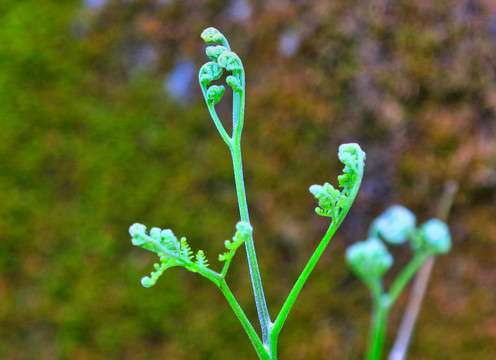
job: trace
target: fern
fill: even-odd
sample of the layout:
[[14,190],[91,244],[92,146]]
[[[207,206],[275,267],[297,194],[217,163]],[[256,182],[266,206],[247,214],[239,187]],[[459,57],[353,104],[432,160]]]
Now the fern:
[[[194,255],[185,238],[178,241],[172,231],[153,228],[148,236],[145,225],[135,224],[130,229],[133,244],[158,254],[161,263],[153,265],[156,270],[142,280],[143,286],[153,286],[166,269],[176,266],[182,266],[192,272],[196,272],[208,278],[219,287],[250,339],[260,359],[265,360],[276,360],[279,334],[297,297],[334,234],[351,207],[363,178],[365,154],[357,144],[345,144],[340,146],[338,156],[344,167],[343,174],[338,179],[340,190],[327,183],[322,186],[314,185],[309,189],[319,201],[318,214],[333,218],[329,228],[295,283],[274,322],[271,320],[265,298],[253,240],[253,229],[250,224],[244,182],[241,152],[241,136],[244,122],[245,92],[245,74],[242,62],[238,55],[232,51],[225,36],[214,28],[208,28],[200,35],[207,44],[206,53],[210,60],[201,67],[199,73],[199,83],[210,115],[220,135],[228,147],[232,157],[237,196],[239,205],[240,219],[236,226],[236,231],[232,239],[225,242],[226,251],[217,258],[224,263],[221,274],[209,269],[209,263],[201,249]],[[245,243],[249,269],[262,336],[259,336],[233,295],[226,282],[227,271],[236,252]],[[222,100],[226,87],[212,83],[222,78],[224,71],[230,73],[225,77],[225,81],[232,91],[232,134],[228,134],[214,107]]]

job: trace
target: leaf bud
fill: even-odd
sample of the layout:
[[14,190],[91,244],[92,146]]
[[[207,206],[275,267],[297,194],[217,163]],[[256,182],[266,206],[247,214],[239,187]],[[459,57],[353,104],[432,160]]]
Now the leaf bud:
[[389,208],[375,220],[372,226],[373,228],[383,239],[392,244],[402,244],[408,239],[415,229],[416,219],[415,215],[408,209],[402,206],[394,205]]
[[422,251],[434,255],[447,253],[451,248],[451,235],[448,226],[442,221],[438,219],[431,219],[423,224],[416,235],[412,240],[412,246],[415,251]]
[[224,86],[221,86],[213,85],[207,89],[207,99],[213,101],[213,104],[217,104],[221,99],[225,91],[225,90]]
[[151,287],[157,282],[147,276],[146,276],[142,278],[141,281],[142,286],[146,287],[147,288]]
[[145,234],[146,230],[146,226],[138,223],[136,223],[129,227],[129,232],[131,236],[131,237],[135,238],[136,236]]
[[242,86],[240,81],[238,77],[231,75],[226,78],[226,82],[233,90],[237,91],[242,90]]
[[347,249],[345,254],[347,262],[353,271],[361,278],[365,280],[380,279],[391,266],[393,262],[393,258],[382,241],[377,238],[370,238],[365,241],[356,243],[352,245]]
[[225,51],[218,57],[217,61],[218,65],[225,69],[229,71],[241,70],[243,69],[242,65],[241,60],[237,54],[233,52],[229,51]]
[[222,75],[223,71],[221,67],[215,62],[208,62],[202,66],[199,72],[199,81],[202,86],[206,86],[208,85],[213,81],[219,79]]
[[213,27],[210,27],[206,29],[201,33],[201,37],[207,44],[211,44],[223,41],[225,38],[223,34],[220,31]]
[[219,56],[223,53],[227,51],[229,51],[226,47],[221,45],[216,45],[218,46],[208,46],[206,49],[206,53],[207,55],[211,60],[216,62]]
[[244,221],[241,221],[236,224],[236,228],[241,234],[245,236],[249,236],[252,234],[253,228],[249,223]]

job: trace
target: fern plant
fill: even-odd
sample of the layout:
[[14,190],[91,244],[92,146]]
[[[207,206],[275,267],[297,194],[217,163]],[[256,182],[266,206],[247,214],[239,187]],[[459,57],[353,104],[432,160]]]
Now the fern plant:
[[[404,207],[396,205],[388,209],[371,223],[367,240],[353,244],[346,250],[346,260],[351,269],[367,286],[372,296],[373,306],[371,325],[369,336],[369,345],[366,360],[380,360],[384,344],[387,321],[389,311],[410,280],[428,258],[437,255],[447,253],[451,247],[451,238],[448,226],[442,221],[438,219],[432,219],[416,228],[416,217],[411,211]],[[393,282],[389,291],[384,290],[382,278],[393,263],[393,258],[385,244],[396,245],[402,244],[408,241],[411,245],[414,254],[410,262],[406,265]]]
[[[222,292],[250,339],[259,358],[265,360],[276,360],[278,339],[282,328],[297,297],[319,259],[354,202],[363,177],[365,154],[357,144],[344,144],[339,147],[338,158],[344,165],[343,175],[338,177],[339,189],[327,183],[323,185],[311,185],[310,191],[318,201],[317,214],[330,218],[330,226],[291,290],[278,315],[272,320],[268,310],[257,260],[245,192],[241,151],[241,137],[244,120],[245,96],[245,73],[241,60],[237,54],[232,51],[225,36],[215,28],[208,28],[202,32],[201,37],[209,45],[206,49],[206,53],[210,60],[202,66],[199,72],[199,81],[206,104],[213,122],[231,154],[240,216],[233,239],[225,242],[226,251],[217,258],[224,264],[220,273],[211,269],[203,251],[199,250],[195,257],[185,238],[178,239],[170,229],[163,230],[153,227],[147,234],[145,225],[135,224],[129,228],[133,244],[156,253],[161,261],[154,265],[155,271],[141,280],[144,287],[152,287],[165,270],[174,266],[181,266],[192,272],[196,272],[213,282]],[[226,284],[226,276],[231,262],[236,251],[243,243],[245,247],[261,332],[261,338]],[[233,96],[232,134],[229,135],[220,120],[215,108],[216,104],[220,102],[225,91],[225,86],[211,83],[220,79],[225,70],[228,74],[225,81],[232,90]]]

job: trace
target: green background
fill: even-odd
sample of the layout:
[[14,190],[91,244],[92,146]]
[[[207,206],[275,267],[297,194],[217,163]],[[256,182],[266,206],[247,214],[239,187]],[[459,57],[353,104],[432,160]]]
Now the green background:
[[[493,359],[496,352],[496,161],[495,10],[489,1],[400,0],[396,1],[251,1],[251,15],[242,21],[229,15],[229,1],[110,1],[101,8],[90,8],[77,1],[3,0],[0,4],[0,355],[1,359],[256,359],[255,352],[218,289],[204,279],[180,269],[168,270],[151,290],[141,287],[140,278],[152,271],[153,254],[131,246],[127,228],[134,222],[171,229],[179,236],[187,236],[191,247],[204,250],[214,270],[221,268],[215,259],[239,220],[229,155],[210,119],[196,83],[191,84],[192,93],[180,102],[164,92],[164,80],[180,59],[193,61],[196,72],[207,59],[199,33],[209,25],[220,28],[243,60],[247,74],[247,102],[243,150],[248,199],[261,271],[270,311],[273,317],[327,227],[327,221],[313,213],[316,202],[307,190],[311,184],[335,181],[342,168],[336,157],[340,143],[358,142],[367,153],[365,177],[357,201],[303,290],[280,336],[280,359],[360,359],[365,349],[371,304],[365,288],[344,265],[344,249],[352,243],[365,238],[369,222],[390,205],[400,203],[416,212],[419,223],[433,217],[446,180],[453,179],[460,184],[449,221],[454,243],[452,252],[438,259],[408,359]],[[237,253],[227,280],[252,321],[257,322],[243,251]],[[407,297],[402,296],[390,315],[387,347],[391,346]],[[281,36],[290,32],[300,40],[294,56],[283,56],[278,49]],[[134,66],[132,54],[145,45],[157,54],[151,66]],[[396,265],[387,279],[409,260],[411,252],[407,245],[394,250]],[[223,119],[229,119],[228,96],[218,108]]]

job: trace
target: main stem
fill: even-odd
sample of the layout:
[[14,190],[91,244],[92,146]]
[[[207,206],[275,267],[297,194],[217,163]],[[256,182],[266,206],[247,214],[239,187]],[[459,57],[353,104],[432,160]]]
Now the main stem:
[[[255,299],[257,310],[262,332],[262,339],[264,346],[268,347],[270,335],[270,328],[272,324],[270,318],[265,298],[259,269],[257,261],[254,243],[252,234],[250,237],[245,243],[250,273]],[[241,143],[237,142],[233,144],[231,153],[232,157],[237,195],[241,220],[250,223],[245,191],[240,144]]]

